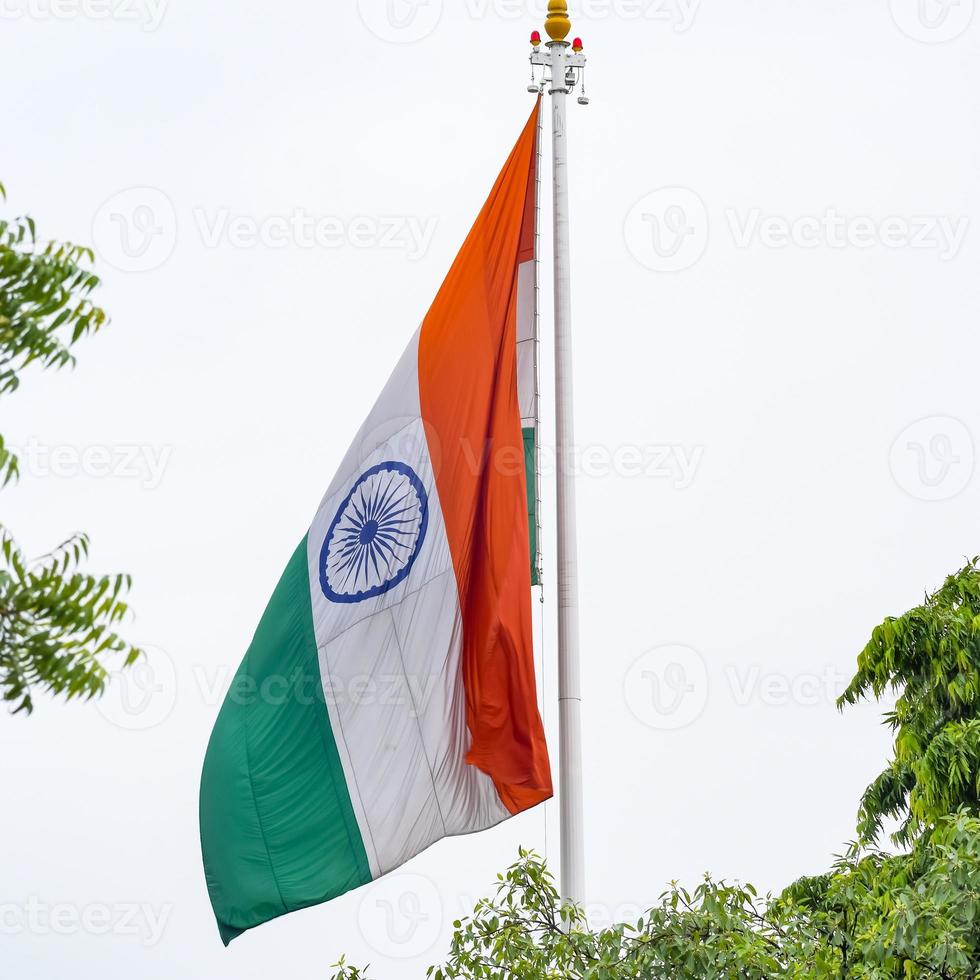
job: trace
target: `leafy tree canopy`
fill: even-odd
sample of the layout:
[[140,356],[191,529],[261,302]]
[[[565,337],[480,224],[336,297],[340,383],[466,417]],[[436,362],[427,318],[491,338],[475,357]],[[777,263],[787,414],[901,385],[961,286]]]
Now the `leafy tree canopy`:
[[880,698],[888,689],[899,693],[894,709],[884,717],[895,733],[894,756],[884,771],[870,784],[861,801],[858,830],[862,843],[872,843],[880,836],[885,818],[902,821],[893,839],[903,847],[936,824],[941,817],[962,805],[975,813],[980,799],[980,572],[976,558],[950,577],[920,605],[897,618],[888,617],[873,631],[870,641],[858,656],[858,671],[838,703],[842,706],[869,696]]
[[[93,696],[103,691],[107,674],[100,657],[119,652],[128,666],[140,653],[112,630],[127,611],[121,597],[131,585],[128,576],[92,577],[79,568],[88,551],[88,538],[82,534],[75,535],[52,552],[32,561],[25,557],[10,532],[0,522],[0,694],[14,712],[33,710],[32,691],[39,688],[64,697]],[[95,257],[87,247],[53,242],[39,244],[32,218],[0,219],[0,398],[18,389],[24,370],[32,364],[54,369],[74,366],[73,346],[85,335],[99,330],[108,321],[105,312],[90,299],[100,280],[89,268]],[[19,478],[18,460],[0,433],[0,488]],[[0,199],[6,196],[0,183]]]

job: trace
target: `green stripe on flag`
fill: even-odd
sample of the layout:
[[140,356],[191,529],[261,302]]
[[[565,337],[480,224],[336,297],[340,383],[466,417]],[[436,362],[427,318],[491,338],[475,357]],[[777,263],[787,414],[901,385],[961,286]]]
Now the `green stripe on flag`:
[[323,902],[372,879],[324,701],[312,620],[306,538],[291,558],[264,613],[218,717],[205,758],[200,795],[201,838],[206,877],[221,936],[225,944],[245,930],[290,911]]
[[539,570],[537,536],[537,473],[536,430],[533,426],[522,429],[526,475],[530,550],[531,581],[532,585],[539,585]]

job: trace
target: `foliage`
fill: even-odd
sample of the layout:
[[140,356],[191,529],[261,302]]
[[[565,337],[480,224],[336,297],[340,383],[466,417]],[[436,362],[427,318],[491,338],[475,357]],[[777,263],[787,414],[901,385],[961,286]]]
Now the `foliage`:
[[858,671],[838,703],[842,706],[870,695],[878,699],[889,689],[900,692],[894,708],[884,718],[895,733],[894,758],[866,790],[860,804],[858,830],[861,842],[870,845],[880,836],[885,818],[901,820],[893,840],[904,847],[934,826],[941,817],[962,806],[976,813],[980,799],[980,573],[975,559],[947,579],[939,590],[925,598],[925,602],[897,618],[889,617],[873,631],[871,640],[858,656]]
[[[592,931],[577,907],[562,905],[549,873],[537,855],[522,850],[519,861],[500,877],[495,898],[479,901],[472,916],[456,922],[448,961],[427,971],[431,980],[724,980],[915,980],[965,980],[976,977],[980,961],[980,820],[962,813],[941,819],[934,834],[906,855],[867,854],[857,859],[841,858],[827,875],[798,880],[780,896],[758,896],[752,886],[717,882],[708,877],[691,893],[675,883],[639,921]],[[333,980],[367,980],[368,973],[340,961]]]
[[[127,610],[120,597],[129,587],[129,576],[95,578],[79,570],[80,562],[88,554],[88,538],[77,534],[50,553],[32,561],[25,558],[9,531],[0,524],[0,694],[15,712],[33,710],[32,688],[39,687],[57,695],[91,697],[103,691],[107,674],[98,657],[121,652],[129,665],[140,655],[112,630]],[[71,348],[85,335],[99,330],[107,321],[106,313],[89,299],[100,280],[88,267],[95,259],[90,248],[55,242],[38,245],[34,220],[26,217],[0,221],[0,397],[18,390],[23,370],[32,364],[57,369],[75,365]],[[0,488],[19,477],[18,460],[0,434]]]
[[[75,365],[71,347],[86,334],[97,330],[107,322],[106,313],[88,298],[100,281],[84,264],[95,261],[92,250],[82,246],[53,242],[38,246],[34,221],[27,216],[9,221],[0,219],[0,395],[12,393],[19,387],[21,371],[34,361],[48,369]],[[0,439],[0,480],[4,485],[17,476],[17,460]],[[4,187],[0,183],[0,197],[5,197]]]
[[[765,907],[750,886],[731,885],[706,879],[691,893],[675,885],[636,923],[621,923],[591,931],[580,908],[561,902],[550,873],[536,854],[522,850],[519,861],[499,877],[495,898],[479,901],[472,916],[455,922],[450,957],[444,965],[428,969],[432,980],[479,978],[546,980],[553,978],[581,978],[585,980],[622,980],[637,978],[681,980],[694,977],[723,976],[754,978],[782,975],[780,938],[765,916]],[[361,980],[367,975],[341,961],[333,980]]]
[[[884,718],[896,733],[894,758],[864,794],[859,813],[859,841],[826,874],[799,879],[777,896],[759,896],[752,886],[715,881],[709,876],[691,893],[675,883],[639,921],[591,930],[580,909],[562,904],[545,865],[529,851],[499,879],[495,897],[478,903],[472,916],[456,922],[447,962],[427,972],[432,980],[804,980],[975,980],[980,976],[980,576],[975,559],[904,616],[884,620],[858,658],[858,671],[839,702],[841,706],[891,690],[899,693],[896,705]],[[907,848],[903,853],[885,853],[874,846],[886,817],[904,818],[895,840]],[[333,980],[366,980],[367,974],[341,960]]]
[[140,652],[127,644],[110,628],[122,619],[128,608],[119,595],[130,586],[128,575],[95,578],[76,570],[81,558],[87,555],[88,539],[78,534],[38,561],[27,562],[10,535],[0,527],[0,550],[5,564],[0,569],[0,684],[4,700],[16,706],[13,713],[32,710],[31,688],[36,684],[56,695],[91,697],[102,692],[107,676],[98,656],[122,652],[127,666],[136,660]]
[[980,961],[980,820],[964,811],[939,819],[932,835],[919,839],[910,854],[890,855],[875,851],[858,858],[841,858],[827,875],[802,879],[786,890],[771,913],[784,921],[802,924],[812,940],[813,953],[822,956],[823,969],[805,975],[818,977],[943,978],[947,980],[976,977]]

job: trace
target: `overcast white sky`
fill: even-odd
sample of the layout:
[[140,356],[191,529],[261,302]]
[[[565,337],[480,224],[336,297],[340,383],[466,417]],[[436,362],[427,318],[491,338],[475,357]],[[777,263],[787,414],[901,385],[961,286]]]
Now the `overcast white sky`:
[[[204,887],[196,828],[199,767],[218,706],[270,593],[353,435],[425,310],[530,109],[526,35],[543,20],[531,0],[193,3],[171,0],[0,0],[2,179],[8,214],[32,213],[43,235],[95,243],[112,328],[81,345],[75,373],[31,374],[3,407],[1,432],[24,452],[21,484],[3,492],[2,518],[34,554],[82,527],[93,535],[92,568],[134,574],[132,638],[150,647],[149,663],[94,706],[39,702],[33,718],[0,718],[0,973],[27,978],[322,978],[341,951],[390,978],[417,977],[446,950],[452,918],[464,912],[525,843],[557,859],[557,807],[535,810],[479,837],[442,842],[378,885],[266,925],[222,949]],[[653,902],[668,878],[694,883],[705,869],[775,888],[824,867],[852,834],[857,799],[889,748],[876,706],[837,714],[833,704],[874,624],[907,608],[980,547],[974,452],[980,429],[977,383],[980,37],[971,0],[755,0],[594,0],[572,17],[587,46],[591,107],[570,106],[572,246],[578,434],[588,893],[596,922]],[[554,591],[546,587],[543,701],[555,755]],[[552,546],[553,480],[546,480],[545,545]],[[545,343],[544,393],[550,393],[550,344]]]

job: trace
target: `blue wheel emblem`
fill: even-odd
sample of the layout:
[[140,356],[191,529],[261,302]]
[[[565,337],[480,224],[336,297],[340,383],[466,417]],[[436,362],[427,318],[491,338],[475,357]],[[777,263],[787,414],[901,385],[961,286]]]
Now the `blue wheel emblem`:
[[387,461],[373,466],[359,477],[341,504],[328,530],[321,549],[319,564],[320,585],[325,596],[334,602],[353,603],[382,595],[402,582],[408,575],[424,541],[428,522],[428,500],[422,482],[412,468],[401,462]]

